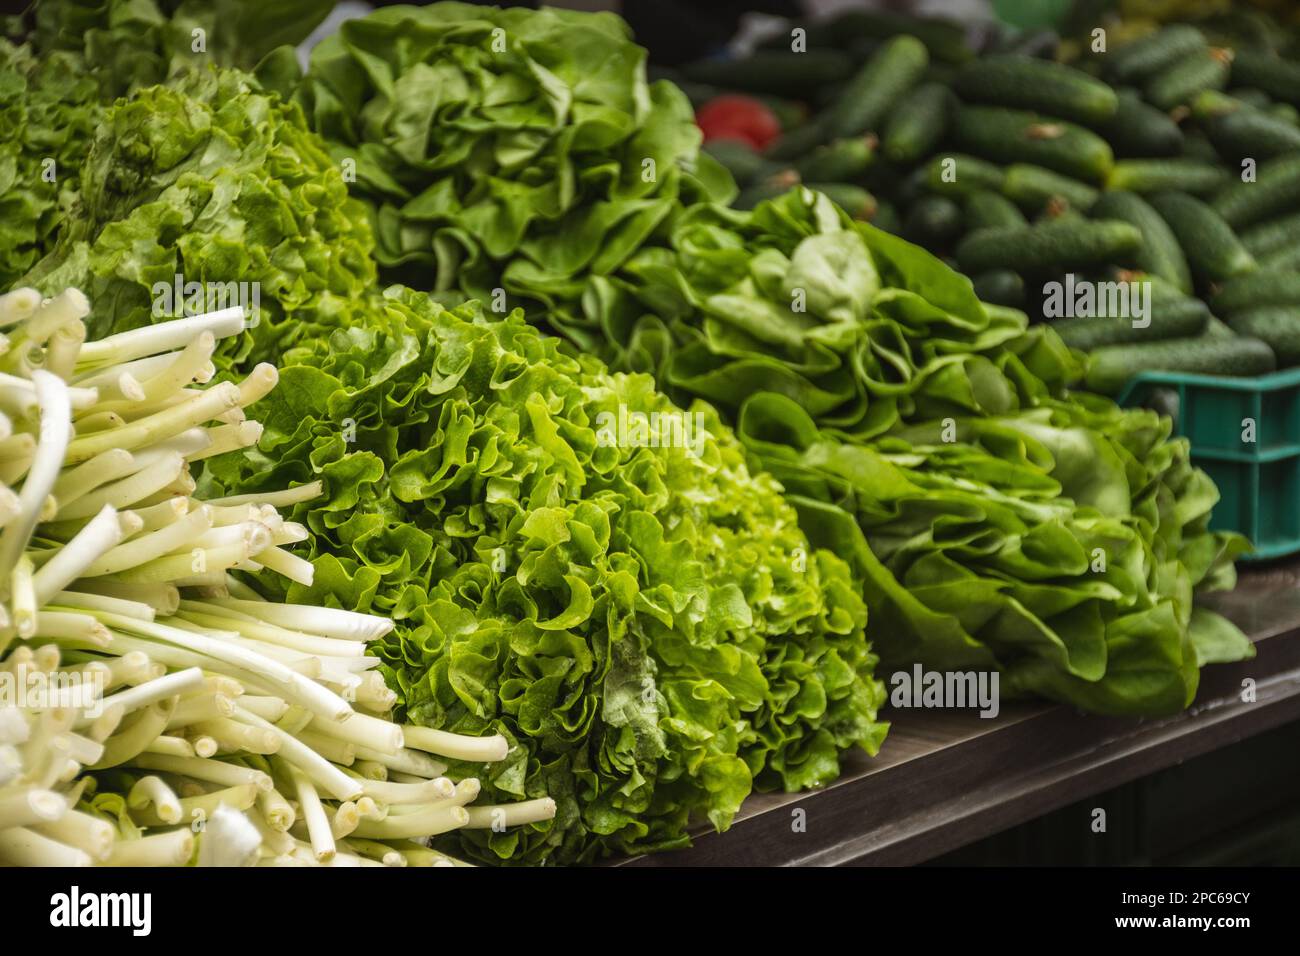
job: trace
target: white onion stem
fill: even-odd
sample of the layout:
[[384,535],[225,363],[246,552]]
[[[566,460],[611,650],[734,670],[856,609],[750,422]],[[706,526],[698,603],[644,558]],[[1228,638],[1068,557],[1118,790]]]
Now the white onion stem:
[[505,737],[498,735],[472,737],[409,724],[404,724],[403,729],[406,746],[456,760],[490,763],[502,760],[507,756],[509,745]]
[[54,594],[64,589],[82,575],[86,567],[120,542],[122,533],[116,510],[106,504],[102,510],[47,562],[35,573],[34,580],[38,603],[47,603]]
[[206,331],[218,339],[239,334],[245,327],[243,308],[236,306],[202,315],[179,319],[115,334],[87,344],[81,350],[81,364],[118,363],[184,347]]
[[313,852],[318,861],[327,862],[333,858],[336,852],[336,846],[329,821],[316,789],[305,773],[291,763],[286,763],[285,767],[294,786],[299,806],[306,824]]
[[41,370],[31,373],[40,412],[40,437],[31,466],[19,494],[20,515],[0,531],[0,580],[8,580],[20,554],[26,546],[38,520],[41,508],[52,490],[64,463],[71,436],[71,411],[68,387],[56,376]]
[[84,851],[56,841],[25,827],[14,827],[0,831],[0,862],[17,866],[68,867],[90,867],[93,863],[92,857]]

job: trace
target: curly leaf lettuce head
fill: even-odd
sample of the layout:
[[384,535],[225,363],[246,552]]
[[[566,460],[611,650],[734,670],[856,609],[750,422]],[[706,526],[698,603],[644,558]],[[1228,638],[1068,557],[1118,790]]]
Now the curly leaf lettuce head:
[[1082,366],[1048,326],[1028,327],[1024,314],[979,303],[968,281],[919,248],[848,217],[823,195],[798,188],[747,213],[701,204],[675,220],[668,249],[647,249],[630,259],[618,277],[594,279],[590,301],[610,336],[602,352],[617,366],[650,369],[678,401],[707,398],[727,416],[758,465],[774,474],[792,496],[813,542],[854,558],[873,614],[869,634],[888,665],[921,661],[936,669],[999,669],[1010,692],[1044,695],[1103,713],[1174,713],[1192,702],[1201,664],[1251,656],[1253,646],[1225,620],[1193,605],[1193,590],[1228,584],[1244,539],[1206,530],[1218,490],[1204,473],[1191,466],[1187,442],[1171,439],[1168,419],[1068,390]]
[[141,88],[162,83],[192,68],[218,65],[252,69],[277,46],[301,43],[334,7],[333,0],[114,0],[44,0],[34,5],[31,42],[43,56],[56,51],[70,52],[94,67],[93,77],[105,102]]
[[701,137],[685,94],[667,82],[646,83],[644,50],[633,43],[628,26],[613,14],[483,7],[462,3],[438,3],[425,7],[393,6],[349,22],[315,48],[297,97],[337,160],[355,167],[354,193],[365,199],[373,215],[378,260],[386,275],[421,288],[490,298],[498,287],[522,300],[531,317],[553,324],[578,341],[597,342],[600,331],[586,326],[580,303],[586,276],[610,273],[662,228],[683,205],[706,197],[726,202],[735,189],[723,167],[699,150]]
[[[71,286],[85,289],[95,306],[86,324],[94,337],[146,325],[179,311],[208,311],[241,301],[257,320],[251,334],[238,340],[238,351],[223,353],[225,361],[250,362],[273,358],[300,336],[344,323],[352,302],[373,284],[372,237],[364,216],[317,137],[308,131],[299,109],[262,90],[246,73],[212,68],[190,73],[168,85],[141,89],[111,106],[98,126],[80,170],[79,199],[55,247],[23,280],[47,292]],[[185,287],[192,282],[200,293],[196,299]]]
[[35,57],[28,46],[15,46],[0,38],[0,127],[5,131],[0,143],[0,291],[8,288],[54,246],[59,229],[75,199],[79,181],[77,171],[101,112],[95,80],[77,57],[59,52],[47,57]]
[[398,624],[383,656],[411,721],[475,734],[499,729],[513,746],[489,777],[494,795],[548,794],[560,804],[555,821],[505,833],[478,831],[459,838],[480,859],[587,861],[611,850],[631,852],[682,846],[693,818],[724,828],[752,787],[796,789],[825,783],[837,776],[839,751],[858,745],[874,753],[886,729],[875,717],[884,689],[872,676],[875,659],[862,635],[867,610],[843,560],[811,547],[772,478],[748,470],[741,448],[707,405],[675,408],[644,375],[612,375],[593,357],[575,357],[515,314],[507,318],[485,315],[474,303],[449,311],[421,295],[394,286],[366,322],[302,344],[287,354],[280,386],[266,402],[261,450],[213,459],[210,478],[239,493],[286,481],[324,481],[324,503],[299,510],[314,535],[315,583],[289,593],[345,608],[381,610]]

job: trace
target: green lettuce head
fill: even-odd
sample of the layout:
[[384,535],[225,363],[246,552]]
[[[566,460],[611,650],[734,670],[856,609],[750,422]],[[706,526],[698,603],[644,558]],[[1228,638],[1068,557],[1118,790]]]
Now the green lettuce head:
[[[360,205],[349,197],[343,178],[297,108],[262,90],[248,74],[213,68],[187,73],[166,86],[146,87],[115,103],[102,117],[80,167],[78,198],[53,250],[22,279],[48,293],[70,287],[83,289],[95,306],[86,323],[92,338],[153,323],[162,311],[176,313],[194,301],[202,312],[216,296],[240,294],[258,319],[252,333],[237,340],[239,352],[224,355],[225,361],[277,360],[281,351],[303,336],[337,327],[375,280],[371,233]],[[184,292],[187,282],[201,286],[202,304]]]
[[0,291],[6,290],[54,246],[61,225],[74,202],[79,184],[78,170],[101,112],[95,80],[76,56],[58,53],[48,57],[35,57],[27,46],[16,46],[0,39],[0,127],[5,131],[0,143]]
[[215,65],[251,70],[275,49],[303,41],[333,8],[335,0],[43,0],[33,5],[31,43],[43,57],[59,51],[93,67],[91,74],[105,103],[139,89],[163,83],[194,68],[203,69]]
[[729,419],[756,463],[783,483],[814,542],[854,559],[873,616],[869,634],[888,666],[920,661],[935,669],[1000,669],[1005,691],[1043,695],[1109,714],[1175,713],[1193,701],[1201,664],[1251,656],[1253,646],[1225,620],[1193,605],[1194,590],[1228,585],[1244,539],[1206,530],[1218,493],[1208,476],[1192,466],[1186,440],[1170,440],[1169,420],[1068,389],[1082,366],[1048,326],[1028,327],[1024,314],[979,303],[968,281],[922,249],[846,216],[827,197],[801,187],[746,213],[701,204],[676,219],[667,248],[647,248],[628,261],[618,276],[595,278],[588,300],[599,326],[612,331],[602,353],[616,366],[649,369],[676,400],[708,399]]
[[462,3],[439,3],[428,7],[392,6],[345,24],[312,52],[310,68],[297,94],[314,128],[328,140],[335,159],[355,170],[354,194],[364,198],[372,212],[380,270],[417,288],[468,294],[486,301],[518,297],[533,319],[551,323],[579,342],[597,342],[602,333],[587,326],[580,303],[587,276],[609,274],[665,225],[682,205],[704,197],[726,201],[735,189],[722,167],[698,149],[701,137],[685,94],[667,82],[646,83],[644,50],[633,43],[627,25],[616,16],[556,10],[499,9]]
[[634,852],[683,846],[692,819],[726,827],[750,789],[815,787],[837,776],[839,751],[859,745],[874,754],[886,729],[875,717],[884,696],[863,631],[867,610],[844,560],[810,546],[775,480],[748,470],[741,447],[708,406],[675,407],[642,375],[610,374],[597,359],[572,355],[515,314],[502,320],[470,304],[449,312],[421,294],[393,287],[363,323],[308,342],[286,355],[280,385],[258,408],[265,430],[259,451],[213,459],[209,479],[238,492],[320,479],[325,497],[297,510],[312,531],[316,576],[311,589],[291,588],[291,597],[391,615],[398,626],[382,653],[409,720],[462,733],[503,732],[512,743],[508,758],[493,767],[484,787],[503,800],[546,793],[560,805],[555,821],[503,833],[464,831],[465,851],[483,858],[531,862],[586,862],[608,851]]

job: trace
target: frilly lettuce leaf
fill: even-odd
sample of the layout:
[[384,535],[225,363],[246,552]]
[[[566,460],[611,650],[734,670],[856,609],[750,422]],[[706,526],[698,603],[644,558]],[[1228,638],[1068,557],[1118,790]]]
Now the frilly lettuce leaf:
[[77,57],[62,53],[36,58],[28,46],[16,46],[0,39],[0,127],[5,131],[0,143],[0,291],[7,289],[54,246],[59,228],[75,199],[83,153],[102,112],[94,77]]
[[886,729],[875,717],[884,689],[872,676],[875,658],[863,636],[867,608],[845,562],[827,551],[811,549],[776,481],[748,470],[739,444],[706,404],[689,408],[698,443],[635,442],[610,431],[619,414],[682,416],[645,375],[610,375],[594,357],[575,357],[515,314],[503,319],[469,305],[448,312],[424,296],[394,286],[360,324],[307,340],[284,356],[281,384],[258,409],[265,428],[258,450],[213,459],[206,480],[242,492],[316,479],[325,482],[325,497],[296,511],[312,530],[316,577],[311,589],[291,587],[288,597],[390,615],[399,626],[381,652],[409,719],[463,733],[500,731],[512,742],[509,755],[484,780],[490,799],[551,795],[560,805],[556,821],[501,833],[468,830],[459,838],[476,857],[527,862],[587,862],[608,851],[637,852],[685,845],[687,824],[697,817],[723,829],[753,787],[794,789],[823,784],[837,776],[839,751],[859,745],[874,754]]
[[215,64],[250,70],[277,48],[302,42],[334,7],[334,0],[85,0],[42,0],[32,11],[31,42],[44,57],[61,50],[94,67],[92,76],[105,103],[138,89],[163,83],[179,74]]
[[49,293],[68,287],[82,288],[95,304],[86,324],[92,338],[153,323],[156,282],[172,288],[179,273],[187,283],[258,283],[260,303],[253,333],[234,341],[240,351],[224,354],[225,361],[273,360],[299,337],[344,325],[354,300],[363,296],[375,279],[371,237],[361,206],[349,198],[344,180],[297,108],[264,91],[246,73],[212,68],[179,76],[169,85],[141,89],[107,109],[79,166],[78,196],[53,250],[21,280]]

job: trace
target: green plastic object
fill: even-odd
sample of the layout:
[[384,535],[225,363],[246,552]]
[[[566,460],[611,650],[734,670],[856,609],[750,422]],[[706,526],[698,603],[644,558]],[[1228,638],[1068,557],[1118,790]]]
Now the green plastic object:
[[[1250,538],[1256,549],[1241,560],[1262,561],[1300,552],[1300,367],[1253,378],[1240,378],[1162,371],[1146,371],[1133,378],[1118,397],[1121,405],[1153,404],[1173,415],[1175,433],[1190,439],[1192,460],[1212,478],[1222,494],[1211,515],[1210,529],[1238,531]],[[1162,391],[1165,402],[1177,395],[1173,408],[1149,400]],[[1248,419],[1254,422],[1254,442],[1245,440],[1250,433]]]

